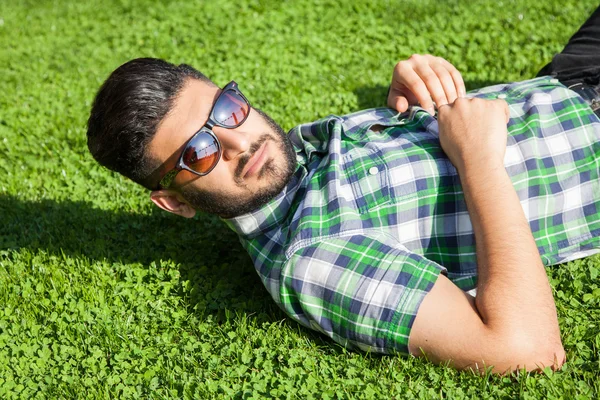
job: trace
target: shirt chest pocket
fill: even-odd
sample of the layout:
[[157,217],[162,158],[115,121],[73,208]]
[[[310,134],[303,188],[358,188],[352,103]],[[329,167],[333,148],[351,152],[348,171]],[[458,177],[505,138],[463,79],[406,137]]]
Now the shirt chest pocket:
[[346,179],[347,184],[351,187],[353,198],[358,210],[362,214],[380,206],[413,200],[417,197],[421,197],[425,202],[428,197],[459,188],[458,176],[449,160],[443,157],[435,157],[425,154],[396,158],[389,156],[388,162],[384,162],[384,154],[376,151],[368,152],[355,149],[343,156],[342,172]]
[[378,206],[386,204],[390,202],[390,181],[388,168],[381,156],[378,152],[353,152],[344,154],[342,161],[342,173],[346,178],[346,182],[351,188],[354,200],[360,213],[364,213]]

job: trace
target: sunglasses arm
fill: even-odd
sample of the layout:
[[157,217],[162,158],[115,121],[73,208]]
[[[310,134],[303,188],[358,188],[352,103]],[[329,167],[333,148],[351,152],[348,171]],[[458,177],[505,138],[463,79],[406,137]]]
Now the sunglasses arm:
[[176,168],[174,168],[165,175],[161,180],[159,184],[159,188],[162,189],[168,189],[171,185],[173,181],[176,176],[180,171],[180,169]]

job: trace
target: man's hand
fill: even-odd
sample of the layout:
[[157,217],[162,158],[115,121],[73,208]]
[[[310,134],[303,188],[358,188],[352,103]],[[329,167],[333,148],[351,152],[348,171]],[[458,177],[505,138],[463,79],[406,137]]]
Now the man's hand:
[[468,164],[482,163],[487,166],[502,167],[507,144],[507,125],[509,118],[509,109],[507,103],[503,100],[487,100],[475,98],[458,98],[454,103],[438,108],[439,135],[441,147],[460,174]]
[[439,107],[446,104],[452,103],[459,97],[464,97],[466,93],[464,82],[460,73],[455,67],[443,58],[430,55],[422,55],[414,54],[407,60],[398,62],[394,69],[390,90],[387,101],[388,106],[395,109],[399,112],[405,112],[409,106],[419,104],[433,115],[434,111],[433,101]]

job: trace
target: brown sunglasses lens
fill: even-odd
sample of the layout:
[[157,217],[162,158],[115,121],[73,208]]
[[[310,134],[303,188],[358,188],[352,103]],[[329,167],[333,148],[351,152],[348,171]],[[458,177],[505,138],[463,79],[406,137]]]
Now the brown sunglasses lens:
[[249,110],[249,103],[239,94],[233,90],[227,90],[226,92],[222,93],[214,107],[213,117],[218,123],[225,127],[235,127],[241,124],[247,117]]
[[189,168],[196,172],[203,174],[208,173],[215,166],[219,159],[219,146],[215,137],[206,132],[198,132],[187,145],[183,153],[182,158],[183,163]]

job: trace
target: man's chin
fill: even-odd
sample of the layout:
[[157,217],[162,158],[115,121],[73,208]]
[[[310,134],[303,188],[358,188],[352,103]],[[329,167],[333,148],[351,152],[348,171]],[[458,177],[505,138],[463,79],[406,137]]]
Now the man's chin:
[[264,185],[264,187],[250,197],[243,198],[229,194],[211,192],[195,188],[182,188],[181,194],[188,203],[196,210],[213,214],[226,219],[237,217],[254,211],[262,207],[268,203],[281,193],[291,178],[293,172],[287,173],[289,171],[278,171],[270,164],[266,163],[261,170],[259,174],[259,182],[271,178],[271,181]]

